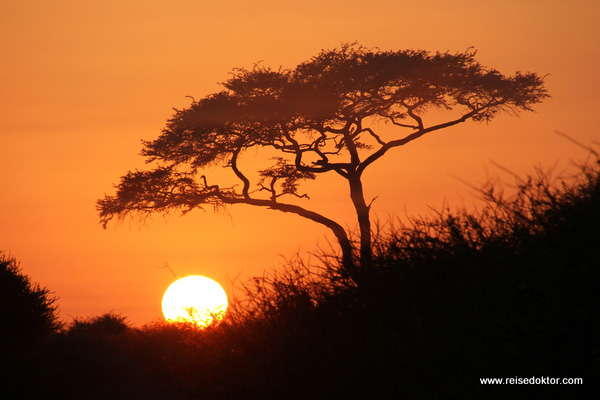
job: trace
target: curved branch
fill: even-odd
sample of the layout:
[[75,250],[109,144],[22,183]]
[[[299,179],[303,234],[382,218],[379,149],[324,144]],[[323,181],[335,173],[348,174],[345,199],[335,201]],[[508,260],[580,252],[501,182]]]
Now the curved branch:
[[237,148],[233,153],[232,158],[230,162],[230,166],[238,178],[242,181],[244,185],[242,191],[244,198],[248,199],[250,198],[249,193],[250,183],[247,177],[241,172],[237,166],[237,158],[242,148]]
[[303,217],[325,226],[330,229],[338,241],[342,249],[344,265],[347,267],[353,266],[352,253],[352,246],[345,230],[340,224],[318,213],[293,204],[279,203],[272,200],[228,197],[220,193],[216,195],[224,204],[244,204],[263,207],[287,213],[292,213]]
[[393,116],[387,116],[387,118],[391,120],[392,124],[398,126],[406,128],[416,129],[420,129],[418,125],[414,125],[404,124],[397,122]]
[[382,145],[386,145],[387,143],[382,140],[380,136],[375,133],[371,128],[363,128],[363,129],[357,132],[358,133],[366,132],[370,134],[378,143]]
[[421,105],[419,103],[416,105],[411,107],[407,107],[407,114],[416,121],[418,129],[422,130],[424,127],[423,123],[422,118],[415,114],[414,111],[417,105]]
[[389,150],[392,148],[402,146],[412,141],[417,139],[430,132],[445,128],[464,122],[468,119],[476,115],[487,107],[473,110],[454,120],[436,125],[426,128],[421,128],[417,131],[401,139],[391,141],[380,147],[380,149],[368,156],[359,166],[357,170],[360,174],[363,172],[365,168],[384,155]]

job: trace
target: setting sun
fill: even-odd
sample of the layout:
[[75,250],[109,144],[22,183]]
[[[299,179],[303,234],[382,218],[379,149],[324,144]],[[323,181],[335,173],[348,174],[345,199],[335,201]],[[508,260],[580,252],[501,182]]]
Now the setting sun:
[[162,302],[162,309],[165,319],[171,322],[188,322],[193,323],[200,327],[206,327],[216,322],[220,321],[224,318],[228,304],[227,295],[221,286],[213,280],[202,276],[193,275],[178,280],[171,284],[164,294]]

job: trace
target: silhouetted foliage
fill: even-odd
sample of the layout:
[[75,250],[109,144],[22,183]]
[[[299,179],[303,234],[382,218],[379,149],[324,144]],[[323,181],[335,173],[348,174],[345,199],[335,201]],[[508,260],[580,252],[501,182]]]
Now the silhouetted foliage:
[[[600,322],[596,316],[600,305],[600,239],[597,227],[600,222],[600,178],[598,166],[585,167],[578,180],[556,185],[544,174],[518,181],[517,191],[509,197],[493,185],[481,189],[487,205],[477,212],[443,210],[436,218],[417,218],[374,237],[372,268],[361,271],[360,285],[345,275],[339,258],[325,253],[310,265],[298,258],[288,263],[285,268],[246,283],[247,296],[220,325],[202,331],[185,324],[158,323],[140,328],[109,329],[105,326],[122,327],[122,319],[104,316],[90,321],[77,321],[62,335],[61,359],[70,353],[69,376],[77,376],[81,383],[75,392],[87,398],[100,398],[109,391],[95,387],[111,388],[111,398],[131,398],[133,392],[144,398],[210,399],[261,398],[305,399],[360,398],[529,398],[549,393],[577,399],[583,389],[591,390],[600,368]],[[532,388],[480,385],[479,377],[583,377],[585,386],[536,386]]]
[[0,378],[0,389],[4,398],[27,398],[38,394],[35,390],[39,388],[44,380],[42,371],[45,360],[42,350],[47,343],[51,334],[55,333],[60,326],[56,313],[55,299],[48,289],[32,282],[29,276],[23,273],[17,260],[0,252],[0,355],[1,359]]
[[[186,212],[209,204],[217,210],[232,204],[247,204],[296,214],[329,227],[341,245],[344,264],[350,272],[354,265],[352,245],[342,225],[322,215],[297,204],[282,201],[283,197],[309,198],[299,190],[301,181],[326,173],[335,173],[349,183],[351,202],[356,211],[359,228],[361,263],[368,263],[371,257],[371,234],[370,207],[363,194],[362,177],[364,170],[394,148],[403,146],[424,135],[468,121],[489,121],[500,112],[516,113],[527,110],[547,97],[542,78],[533,73],[517,73],[511,77],[477,63],[473,50],[460,53],[430,53],[420,50],[383,51],[350,44],[334,50],[325,50],[293,69],[273,69],[257,64],[251,69],[237,69],[223,85],[225,90],[207,96],[176,112],[156,140],[144,142],[143,156],[157,165],[154,170],[129,172],[121,179],[115,196],[106,196],[97,202],[101,221],[105,226],[112,218],[133,215],[143,216],[156,212],[167,212],[176,209]],[[250,153],[255,157],[259,148],[271,149],[266,154],[276,154],[266,168],[250,174],[243,155]],[[207,168],[216,164],[230,169],[237,184],[213,182],[208,176]],[[427,124],[426,117],[431,110],[444,110],[447,120]],[[384,131],[379,123],[389,123],[397,129]]]
[[531,398],[533,393],[522,386],[507,387],[479,385],[479,377],[583,377],[585,386],[535,386],[535,396],[543,393],[578,398],[584,392],[593,393],[600,368],[600,320],[596,317],[600,306],[600,171],[597,165],[585,167],[578,180],[556,185],[544,173],[519,181],[515,195],[506,196],[495,186],[484,187],[481,193],[487,205],[477,213],[446,210],[434,219],[413,219],[409,225],[401,225],[375,240],[373,267],[361,272],[360,285],[340,278],[338,265],[326,257],[324,266],[310,272],[301,261],[289,265],[287,271],[261,280],[251,289],[254,308],[248,308],[262,322],[250,324],[252,334],[275,355],[268,358],[274,393],[284,398],[496,398]]
[[108,313],[101,316],[85,320],[75,318],[72,324],[69,328],[68,332],[70,335],[90,332],[95,335],[119,335],[125,333],[129,328],[127,323],[125,322],[126,318],[113,313]]
[[75,319],[56,339],[54,344],[55,357],[60,368],[57,379],[62,383],[59,398],[111,399],[152,398],[150,395],[154,384],[148,380],[146,369],[140,356],[136,351],[135,330],[126,323],[125,318],[113,313],[108,313],[103,315],[86,319]]
[[51,296],[51,292],[47,288],[43,288],[36,284],[32,283],[30,278],[22,272],[17,260],[0,253],[0,318],[3,322],[1,333],[4,344],[6,340],[17,341],[23,341],[34,340],[56,330],[60,326],[56,314],[55,298]]
[[[287,267],[246,283],[247,295],[220,324],[201,331],[190,324],[155,323],[139,328],[129,326],[124,318],[113,313],[86,319],[77,319],[50,340],[24,392],[64,399],[239,399],[477,398],[489,399],[524,398],[583,398],[584,392],[593,393],[600,368],[600,263],[600,167],[586,166],[578,178],[558,185],[542,174],[518,181],[517,189],[510,197],[493,185],[480,191],[487,204],[477,212],[445,210],[434,218],[417,218],[374,236],[372,267],[361,271],[360,284],[347,277],[337,256],[325,253],[309,264],[299,258],[289,262]],[[479,377],[582,377],[584,386],[554,385],[481,386]]]

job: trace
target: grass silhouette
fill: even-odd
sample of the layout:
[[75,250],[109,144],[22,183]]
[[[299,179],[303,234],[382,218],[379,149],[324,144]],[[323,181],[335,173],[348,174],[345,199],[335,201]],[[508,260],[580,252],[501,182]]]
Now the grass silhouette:
[[340,258],[325,252],[312,265],[296,258],[284,269],[247,282],[246,302],[236,304],[222,323],[202,331],[189,324],[156,323],[137,328],[115,313],[76,321],[61,330],[48,332],[39,353],[35,373],[45,376],[33,382],[44,386],[45,397],[68,399],[140,398],[149,399],[243,399],[444,398],[517,398],[531,395],[528,390],[572,393],[582,387],[497,387],[479,385],[479,377],[582,377],[589,391],[599,370],[600,300],[600,169],[597,163],[582,167],[580,174],[566,183],[556,183],[543,173],[521,180],[510,197],[491,184],[480,191],[486,205],[477,212],[443,210],[436,218],[416,218],[380,234],[375,241],[373,263],[362,267],[357,279],[344,276]]

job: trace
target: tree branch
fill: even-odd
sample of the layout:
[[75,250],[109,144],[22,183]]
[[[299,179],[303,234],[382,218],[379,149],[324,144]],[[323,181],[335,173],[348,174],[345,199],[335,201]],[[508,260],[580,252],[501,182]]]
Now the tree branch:
[[[417,129],[423,130],[424,128],[423,122],[421,118],[422,117],[420,117],[414,113],[414,109],[419,105],[420,105],[418,102],[417,104],[410,107],[407,106],[407,114],[417,122]],[[404,106],[404,102],[402,102],[403,104]]]
[[241,172],[237,166],[237,159],[239,154],[241,150],[241,147],[236,149],[233,153],[230,163],[231,168],[239,179],[242,180],[243,184],[242,194],[246,199],[250,199],[249,193],[250,183],[247,177]]
[[387,118],[391,120],[392,124],[396,125],[397,126],[414,129],[419,129],[419,127],[418,125],[414,125],[404,124],[397,122],[393,116],[387,116]]
[[228,204],[245,204],[255,206],[263,207],[288,213],[292,213],[303,217],[328,227],[334,234],[342,246],[345,244],[350,245],[350,242],[344,229],[340,224],[316,212],[308,210],[300,206],[285,203],[281,203],[271,200],[238,198],[226,196],[220,193],[216,194],[222,202]]
[[[421,128],[417,131],[401,139],[395,140],[388,142],[375,152],[369,156],[359,165],[358,170],[361,174],[365,168],[384,155],[389,150],[392,148],[402,146],[412,141],[417,139],[430,132],[445,128],[464,122],[468,119],[473,117],[483,110],[488,107],[475,109],[470,112],[463,115],[461,117],[451,121],[426,128]],[[420,117],[416,117],[420,120]]]
[[382,140],[379,135],[378,135],[370,128],[363,128],[362,130],[357,133],[366,132],[368,132],[378,143],[382,145],[386,145],[387,143]]

